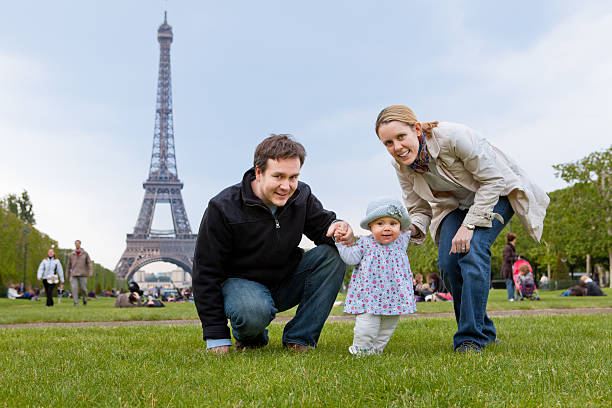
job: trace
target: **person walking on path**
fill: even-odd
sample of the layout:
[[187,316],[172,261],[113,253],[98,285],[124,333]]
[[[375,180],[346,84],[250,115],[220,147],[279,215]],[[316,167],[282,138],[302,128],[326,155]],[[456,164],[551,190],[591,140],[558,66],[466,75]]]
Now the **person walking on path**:
[[[338,220],[333,212],[324,209],[307,184],[298,181],[306,153],[303,146],[287,135],[272,135],[261,142],[255,150],[254,166],[245,173],[241,182],[222,191],[210,201],[202,219],[195,248],[193,287],[196,308],[203,326],[203,337],[210,352],[226,354],[232,345],[227,320],[229,318],[237,350],[262,347],[268,344],[267,327],[278,312],[299,305],[294,318],[285,325],[282,340],[285,347],[298,351],[306,351],[316,347],[320,334],[341,286],[346,267],[340,258],[332,236],[339,227],[343,232],[340,242],[353,243],[353,231],[346,222]],[[318,246],[305,253],[299,246],[303,233]]]
[[515,248],[516,235],[512,233],[508,233],[506,239],[507,237],[507,243],[503,250],[501,273],[502,276],[505,280],[507,291],[509,301],[514,301],[515,287],[513,276],[513,264],[517,261],[517,256]]
[[64,280],[64,273],[60,262],[56,257],[54,249],[49,249],[46,258],[41,261],[37,273],[37,279],[42,280],[45,290],[47,300],[46,302],[46,306],[50,307],[54,305],[53,298],[53,291],[58,283],[63,286]]
[[531,237],[537,241],[541,238],[546,209],[550,200],[543,190],[529,180],[523,170],[501,150],[493,146],[475,131],[464,125],[445,122],[420,123],[411,109],[405,106],[395,105],[383,109],[378,116],[375,127],[376,134],[394,160],[393,164],[403,193],[403,198],[411,218],[411,242],[423,243],[428,229],[438,248],[438,267],[447,286],[451,290],[457,326],[452,345],[456,352],[481,351],[487,345],[497,341],[497,333],[493,322],[486,314],[490,280],[490,248],[505,224],[515,213]]
[[78,300],[80,291],[83,295],[83,305],[87,305],[87,277],[93,277],[93,265],[88,253],[81,247],[81,240],[75,240],[75,250],[68,256],[67,267],[66,265],[67,276],[70,281],[72,295],[74,303],[74,306],[78,306]]

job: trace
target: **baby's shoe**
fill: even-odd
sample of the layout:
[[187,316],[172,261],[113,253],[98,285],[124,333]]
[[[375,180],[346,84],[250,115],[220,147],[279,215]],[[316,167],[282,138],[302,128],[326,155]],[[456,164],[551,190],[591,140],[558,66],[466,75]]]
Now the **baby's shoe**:
[[349,347],[349,350],[350,354],[355,355],[359,357],[364,356],[376,354],[378,354],[376,350],[372,348],[368,348],[353,345]]

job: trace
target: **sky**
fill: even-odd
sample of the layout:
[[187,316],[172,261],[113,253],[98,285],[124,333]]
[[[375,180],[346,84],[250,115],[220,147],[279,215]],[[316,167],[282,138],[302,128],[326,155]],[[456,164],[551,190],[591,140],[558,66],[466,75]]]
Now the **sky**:
[[[612,111],[612,3],[608,1],[572,1],[556,0],[500,2],[480,1],[373,1],[246,2],[119,0],[93,1],[61,0],[52,1],[0,1],[3,17],[0,47],[0,196],[27,190],[33,202],[37,228],[58,240],[61,247],[71,247],[78,238],[94,260],[113,270],[125,247],[126,233],[132,233],[142,201],[151,158],[159,53],[156,33],[166,11],[175,36],[171,51],[175,143],[178,174],[185,187],[182,192],[192,230],[196,232],[208,201],[221,190],[240,181],[244,172],[251,166],[256,145],[271,133],[290,133],[307,148],[307,158],[300,176],[325,206],[350,223],[358,234],[367,233],[358,227],[369,201],[381,197],[401,197],[390,157],[374,133],[374,122],[381,108],[394,104],[410,105],[421,121],[439,120],[467,124],[511,156],[547,192],[567,186],[554,175],[553,164],[573,161],[611,145]],[[154,221],[159,228],[166,222],[161,216]]]

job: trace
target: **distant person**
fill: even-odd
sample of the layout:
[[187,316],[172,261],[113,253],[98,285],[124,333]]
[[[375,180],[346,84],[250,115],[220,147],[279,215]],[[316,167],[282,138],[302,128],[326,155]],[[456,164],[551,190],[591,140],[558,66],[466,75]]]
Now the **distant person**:
[[143,291],[139,287],[139,286],[136,282],[132,281],[129,285],[128,292],[118,295],[115,302],[115,307],[119,308],[142,307],[166,307],[163,303],[158,300],[152,298],[152,296],[148,296],[146,303],[142,301]]
[[70,281],[72,295],[74,303],[74,306],[78,306],[79,293],[83,293],[83,305],[87,305],[87,277],[93,277],[93,264],[88,254],[81,246],[81,240],[75,240],[75,251],[69,254],[66,268],[68,277]]
[[[335,243],[342,259],[347,265],[355,265],[345,300],[344,313],[356,314],[353,342],[348,351],[354,355],[381,354],[386,346],[398,323],[401,315],[416,312],[411,269],[407,254],[410,236],[408,229],[411,222],[405,207],[399,200],[389,199],[378,199],[368,205],[365,218],[361,222],[361,227],[370,230],[372,234],[358,239],[355,245],[347,246],[340,242]],[[337,230],[334,238],[341,241],[343,231]]]
[[412,241],[422,244],[429,230],[438,248],[438,266],[453,297],[457,331],[454,336],[453,347],[456,352],[480,352],[483,348],[497,340],[497,332],[493,321],[487,316],[486,309],[489,294],[491,266],[490,247],[515,212],[527,232],[536,240],[540,241],[546,209],[550,200],[546,194],[530,180],[519,166],[501,150],[493,146],[477,132],[464,125],[447,122],[419,122],[412,110],[406,106],[394,105],[383,109],[378,115],[375,126],[376,134],[394,160],[394,166],[407,209],[412,220]]
[[62,282],[58,287],[57,291],[58,295],[58,304],[61,303],[62,299],[62,297],[64,297],[65,292],[64,285]]
[[115,307],[120,308],[142,307],[143,305],[142,300],[138,292],[127,292],[122,294],[116,297],[115,303]]
[[46,306],[50,307],[54,305],[53,298],[53,291],[59,282],[64,283],[64,276],[61,264],[56,257],[54,249],[49,249],[46,258],[41,261],[37,273],[37,279],[42,281],[44,286],[47,299]]
[[503,250],[501,273],[502,276],[505,280],[508,298],[509,301],[514,301],[515,287],[513,276],[513,265],[517,259],[516,249],[515,251],[516,235],[513,233],[508,233],[506,237],[507,238],[507,242]]
[[522,300],[526,297],[532,299],[535,286],[535,282],[533,274],[529,265],[527,264],[522,264],[519,268],[519,273],[517,277],[517,281],[521,294],[521,298],[518,300]]
[[549,279],[547,275],[542,275],[539,282],[540,282],[540,288],[543,289],[548,289],[549,283]]
[[452,301],[453,299],[450,293],[443,280],[437,272],[433,272],[427,275],[427,287],[425,288],[425,292],[429,292],[425,296],[425,301],[430,301],[434,302],[441,301]]
[[579,279],[579,286],[580,286],[586,289],[586,296],[607,296],[601,289],[596,282],[595,282],[589,277],[585,275]]
[[[262,347],[268,344],[267,328],[277,313],[299,305],[295,317],[285,325],[282,340],[284,347],[297,351],[306,351],[316,347],[320,334],[341,286],[346,266],[339,257],[332,235],[338,227],[346,231],[341,242],[353,243],[353,233],[347,223],[336,219],[333,212],[324,209],[307,184],[298,181],[306,153],[303,146],[287,135],[274,135],[265,139],[257,146],[254,156],[254,166],[245,173],[241,182],[224,190],[211,199],[202,219],[195,249],[193,287],[196,307],[201,320],[208,351],[218,353],[227,353],[232,345],[227,321],[229,317],[237,349]],[[305,252],[298,246],[304,234],[317,246]]]
[[576,285],[571,287],[562,293],[560,296],[586,296],[586,288],[579,285]]
[[418,274],[414,275],[413,282],[415,301],[424,301],[424,298],[422,294],[424,282],[423,281],[423,275],[420,273],[416,273]]

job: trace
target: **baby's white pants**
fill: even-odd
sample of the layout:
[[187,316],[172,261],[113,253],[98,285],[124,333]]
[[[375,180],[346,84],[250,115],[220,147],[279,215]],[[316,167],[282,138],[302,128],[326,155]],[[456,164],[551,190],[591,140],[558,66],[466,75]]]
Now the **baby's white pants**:
[[399,315],[376,315],[369,313],[364,313],[356,316],[356,321],[354,329],[354,335],[353,344],[349,349],[350,354],[377,354],[382,353],[397,325],[400,317]]

